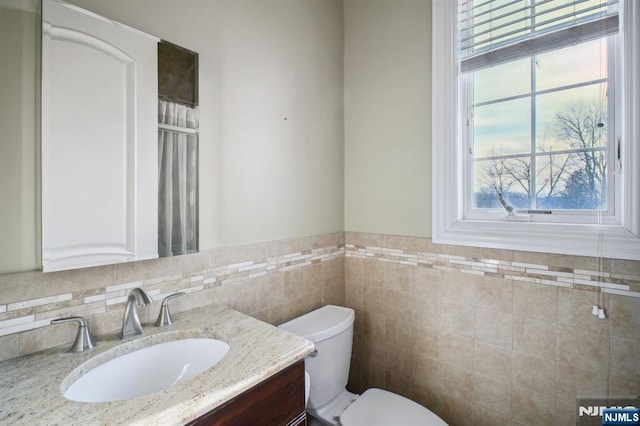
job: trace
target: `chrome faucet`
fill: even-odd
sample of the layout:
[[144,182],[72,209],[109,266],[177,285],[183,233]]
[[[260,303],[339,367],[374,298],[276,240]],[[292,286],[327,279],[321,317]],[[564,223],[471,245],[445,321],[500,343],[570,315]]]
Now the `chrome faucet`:
[[136,305],[141,306],[146,306],[151,304],[152,300],[141,288],[134,288],[129,293],[125,310],[122,331],[122,338],[123,340],[129,337],[143,334],[143,330],[137,310]]

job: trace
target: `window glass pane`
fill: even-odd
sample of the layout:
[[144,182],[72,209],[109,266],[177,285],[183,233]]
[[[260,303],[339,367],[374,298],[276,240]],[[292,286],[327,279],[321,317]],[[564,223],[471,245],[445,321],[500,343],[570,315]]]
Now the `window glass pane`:
[[530,58],[523,59],[486,69],[473,73],[474,79],[474,88],[473,99],[474,103],[478,103],[518,95],[525,94],[530,91],[531,84],[530,80],[531,62]]
[[516,208],[530,208],[530,200],[529,195],[531,188],[530,157],[484,160],[474,162],[474,187],[473,208],[503,208],[499,200],[498,194],[501,193],[506,203]]
[[549,89],[577,83],[607,78],[607,39],[601,39],[536,56],[536,90],[542,90]]
[[536,160],[536,208],[541,209],[569,208],[565,204],[566,193],[565,192],[566,182],[570,175],[576,171],[571,161],[571,156],[567,154],[554,155],[550,154],[546,155],[537,155]]
[[530,152],[530,126],[531,118],[529,97],[516,100],[487,105],[474,108],[474,154],[475,158],[511,154],[520,154]]
[[607,146],[607,111],[606,84],[596,84],[573,89],[560,91],[542,95],[536,96],[536,149],[548,152],[553,151],[571,149],[578,149]]
[[536,156],[536,196],[537,208],[544,209],[590,210],[607,208],[606,155],[606,150],[586,151],[569,154]]
[[[607,159],[611,147],[608,135],[608,108],[613,106],[608,97],[609,82],[615,77],[609,68],[611,36],[596,40],[472,72],[464,83],[470,88],[472,127],[469,132],[471,152],[467,199],[472,199],[471,208],[504,211],[504,203],[516,209],[574,210],[607,210],[608,197]],[[522,20],[527,25],[539,25],[545,20],[552,21],[542,27],[543,31],[605,11],[587,8],[605,4],[607,0],[584,0],[574,7],[569,0],[526,0],[517,7],[532,7],[532,13],[549,12]],[[473,22],[477,24],[484,19],[493,19],[492,24],[483,24],[474,30],[492,29],[486,37],[501,36],[512,28],[496,29],[507,21],[496,10]],[[479,0],[474,4],[480,9],[488,8],[490,3]],[[512,6],[509,0],[496,0],[501,4]],[[492,43],[501,43],[496,37]]]

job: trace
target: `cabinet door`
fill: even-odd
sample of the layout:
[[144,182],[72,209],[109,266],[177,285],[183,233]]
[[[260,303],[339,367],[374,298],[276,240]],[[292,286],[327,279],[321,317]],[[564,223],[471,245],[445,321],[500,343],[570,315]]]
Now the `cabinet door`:
[[291,366],[221,406],[204,415],[190,423],[189,426],[298,426],[306,424],[305,401],[304,359]]
[[158,39],[75,6],[56,0],[44,0],[43,5],[42,116],[42,226],[43,270],[50,271],[91,266],[157,257],[157,45]]

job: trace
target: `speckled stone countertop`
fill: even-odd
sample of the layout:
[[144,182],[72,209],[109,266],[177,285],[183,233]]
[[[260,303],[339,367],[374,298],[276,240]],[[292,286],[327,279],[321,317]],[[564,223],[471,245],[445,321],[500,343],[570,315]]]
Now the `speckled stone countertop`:
[[[33,425],[92,425],[96,424],[141,425],[180,425],[195,419],[296,362],[313,351],[314,345],[307,340],[225,307],[208,306],[173,315],[174,324],[165,330],[145,325],[145,335],[123,342],[115,336],[97,340],[97,347],[85,354],[67,354],[68,347],[55,348],[27,356],[11,359],[0,363],[0,425],[26,424]],[[68,386],[72,380],[65,380],[71,372],[74,379],[99,364],[124,353],[165,341],[195,337],[210,337],[225,341],[231,346],[227,355],[211,369],[188,381],[157,392],[129,400],[103,403],[85,403],[68,400],[62,394],[61,386]]]

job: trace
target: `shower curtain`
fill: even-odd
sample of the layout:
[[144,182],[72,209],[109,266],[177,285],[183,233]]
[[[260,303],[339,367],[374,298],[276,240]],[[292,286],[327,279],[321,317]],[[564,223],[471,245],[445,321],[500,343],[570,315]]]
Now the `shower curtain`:
[[[198,252],[198,135],[178,130],[167,130],[159,129],[158,153],[159,169],[158,248],[160,257]],[[174,103],[160,100],[159,105],[159,123],[177,126],[183,129],[198,129],[198,109]]]

